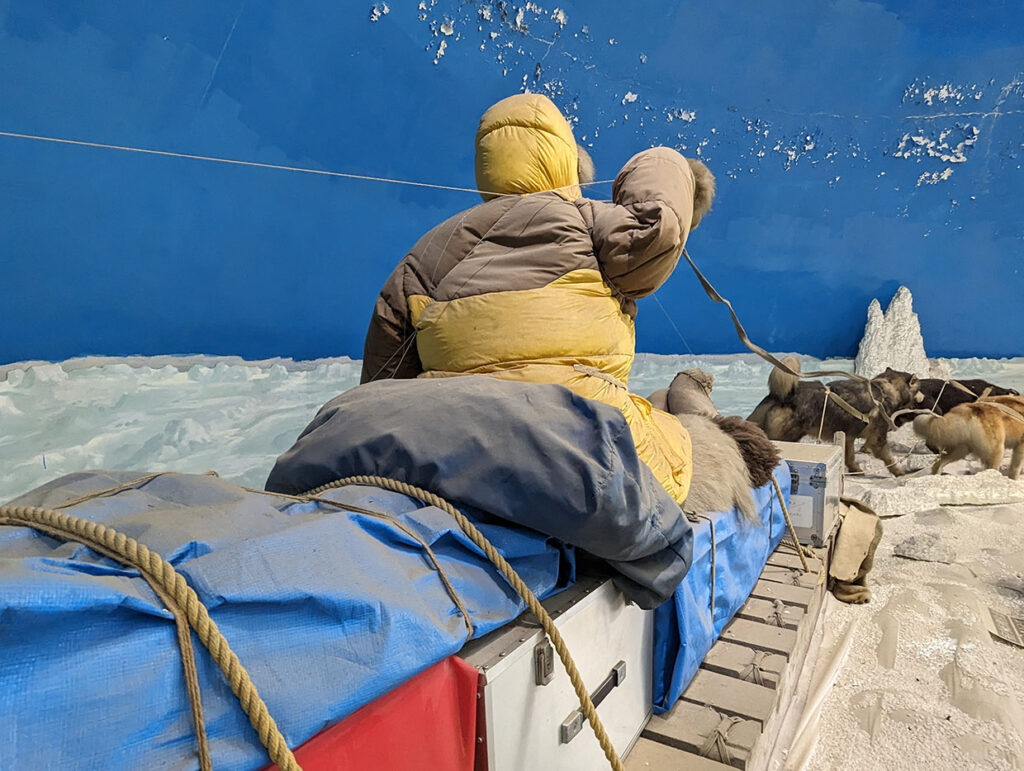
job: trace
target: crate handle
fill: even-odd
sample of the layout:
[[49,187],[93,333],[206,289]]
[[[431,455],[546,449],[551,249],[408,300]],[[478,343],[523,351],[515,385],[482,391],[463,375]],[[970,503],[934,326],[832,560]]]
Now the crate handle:
[[[626,679],[626,661],[619,661],[612,669],[608,675],[591,695],[591,700],[596,708],[608,695],[611,691]],[[580,732],[584,724],[585,720],[582,710],[577,708],[563,721],[560,727],[560,743],[567,744]]]

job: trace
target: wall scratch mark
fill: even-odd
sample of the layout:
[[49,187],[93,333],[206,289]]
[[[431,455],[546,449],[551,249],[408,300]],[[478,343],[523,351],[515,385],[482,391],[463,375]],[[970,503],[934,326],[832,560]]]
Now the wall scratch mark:
[[214,66],[209,80],[200,100],[200,108],[206,105],[212,86],[214,82],[221,62],[235,30],[245,8],[247,0],[243,0],[236,15],[232,25],[226,37]]
[[985,164],[982,177],[984,186],[981,192],[988,193],[991,179],[991,153],[994,130],[998,118],[1004,114],[1001,109],[1003,105],[1011,95],[1019,90],[1024,83],[1024,73],[1017,73],[1012,80],[1003,87],[990,115],[991,123],[987,131],[987,139],[985,147]]

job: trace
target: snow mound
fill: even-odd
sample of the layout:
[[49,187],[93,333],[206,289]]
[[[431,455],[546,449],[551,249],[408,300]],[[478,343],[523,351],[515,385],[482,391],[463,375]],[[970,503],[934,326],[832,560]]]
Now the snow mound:
[[887,310],[883,313],[877,298],[869,305],[865,330],[855,362],[855,372],[865,377],[874,377],[880,374],[888,367],[901,371],[909,372],[923,378],[932,376],[932,369],[926,354],[918,316],[913,310],[913,299],[910,290],[901,285],[892,299]]
[[170,420],[166,425],[163,432],[163,442],[182,451],[191,451],[203,446],[212,444],[214,440],[204,426],[195,420],[190,418]]
[[31,386],[44,383],[60,383],[68,380],[68,376],[60,364],[44,364],[30,367],[19,384],[26,386]]
[[910,477],[902,478],[892,486],[869,487],[861,492],[861,499],[883,518],[901,516],[905,514],[943,506],[988,505],[1024,502],[1024,482],[1012,480],[992,468],[970,475],[950,475]]

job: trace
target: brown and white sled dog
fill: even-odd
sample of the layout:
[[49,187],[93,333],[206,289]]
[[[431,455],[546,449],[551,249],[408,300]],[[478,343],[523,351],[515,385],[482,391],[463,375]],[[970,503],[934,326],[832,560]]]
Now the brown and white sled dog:
[[[1005,450],[1014,449],[1007,475],[1012,479],[1017,479],[1024,463],[1024,396],[999,396],[956,406],[943,416],[919,415],[914,419],[913,430],[925,440],[930,451],[941,454],[932,467],[932,474],[939,474],[946,465],[972,454],[982,461],[987,469],[999,469]],[[1016,418],[996,405],[1001,405],[1021,416]]]
[[[822,440],[831,441],[836,432],[845,431],[845,466],[850,473],[862,471],[855,458],[854,443],[857,438],[864,438],[863,449],[883,461],[894,477],[906,473],[898,466],[888,447],[889,423],[881,410],[888,416],[901,409],[915,408],[921,399],[917,376],[889,369],[871,380],[871,392],[866,382],[846,379],[832,381],[827,385],[833,392],[867,417],[867,422],[851,414],[827,397],[825,384],[817,381],[806,381],[775,368],[768,377],[769,393],[747,419],[763,429],[772,440],[795,442],[806,436],[818,437],[819,431]],[[795,372],[801,369],[796,357],[786,357],[782,362]],[[872,400],[872,393],[882,409]]]

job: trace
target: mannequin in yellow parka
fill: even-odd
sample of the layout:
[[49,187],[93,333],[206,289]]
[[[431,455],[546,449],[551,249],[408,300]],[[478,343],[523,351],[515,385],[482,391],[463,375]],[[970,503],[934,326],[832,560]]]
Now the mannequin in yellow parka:
[[628,161],[614,181],[612,204],[581,197],[578,149],[569,125],[552,102],[542,95],[526,94],[506,98],[484,112],[476,136],[476,178],[486,201],[449,219],[426,234],[391,274],[378,298],[365,343],[362,382],[394,377],[443,377],[478,373],[505,379],[564,385],[578,394],[620,408],[629,424],[639,455],[678,503],[686,499],[691,477],[691,448],[688,434],[677,419],[628,391],[628,378],[635,352],[635,300],[653,293],[673,272],[689,233],[710,206],[714,182],[705,167],[664,146],[643,151]]

